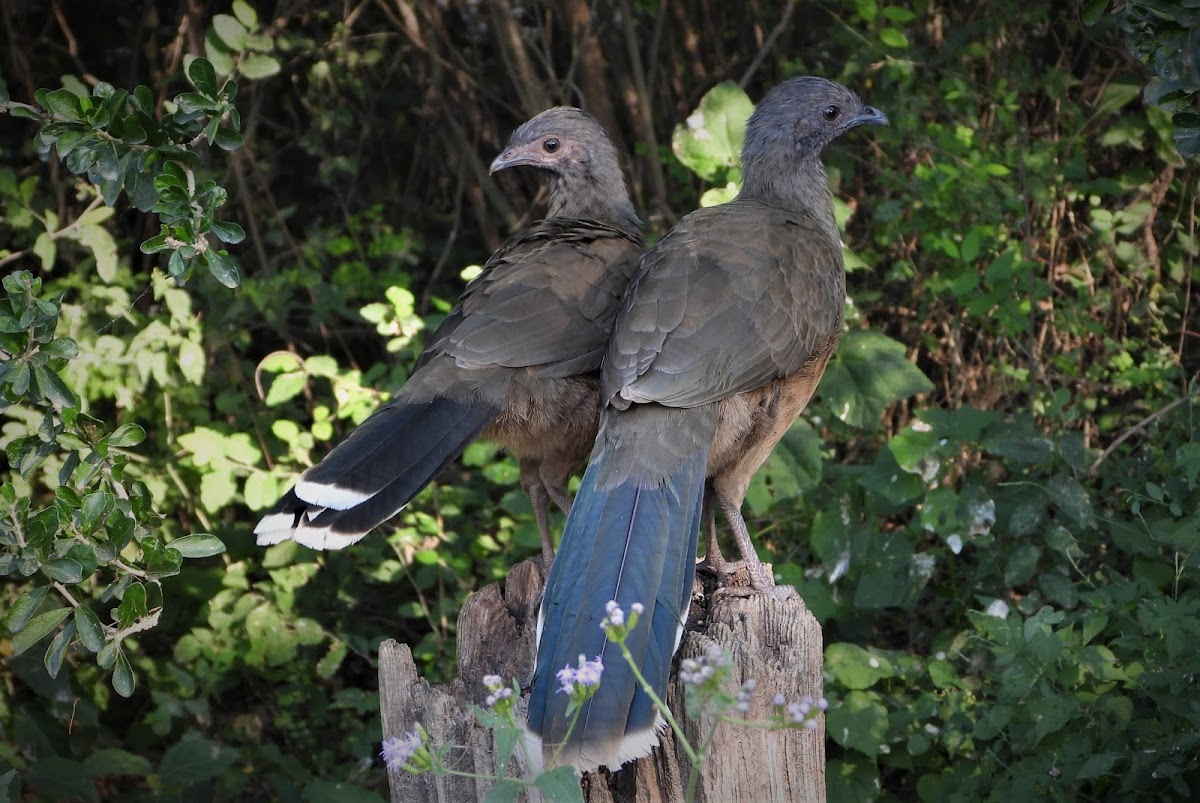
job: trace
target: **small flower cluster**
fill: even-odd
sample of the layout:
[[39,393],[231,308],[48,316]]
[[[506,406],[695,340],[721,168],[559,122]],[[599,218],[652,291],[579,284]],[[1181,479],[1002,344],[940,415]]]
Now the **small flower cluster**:
[[581,654],[578,659],[578,667],[566,666],[557,672],[556,676],[560,684],[559,692],[571,696],[566,712],[568,716],[573,713],[587,700],[595,694],[598,689],[604,669],[600,655],[590,662]]
[[486,675],[481,679],[489,692],[485,700],[486,705],[499,714],[506,715],[511,712],[514,704],[514,695],[519,687],[515,686],[506,686],[503,679],[497,675]]
[[568,665],[555,674],[561,685],[559,692],[574,696],[585,692],[589,696],[599,684],[604,669],[600,656],[591,661],[581,654],[578,659],[578,666],[574,668]]
[[750,709],[750,702],[751,694],[755,691],[757,684],[755,679],[749,677],[745,682],[737,694],[737,702],[736,709],[742,713],[749,713]]
[[616,601],[612,600],[605,605],[605,615],[600,624],[600,628],[605,631],[609,638],[619,643],[623,642],[631,630],[635,627],[639,617],[644,611],[644,606],[639,602],[634,602],[630,607],[630,614],[627,624],[624,612]]
[[784,695],[776,693],[772,701],[775,708],[774,723],[777,727],[789,728],[794,727],[802,727],[808,730],[815,730],[819,727],[818,716],[829,708],[829,703],[824,697],[816,698],[806,695],[796,702],[789,702]]
[[694,716],[717,714],[727,711],[734,703],[734,699],[724,689],[724,682],[730,671],[733,662],[720,646],[713,644],[708,646],[704,654],[698,658],[689,658],[681,661],[678,675],[684,686],[688,710]]
[[427,754],[424,748],[426,734],[423,728],[418,724],[416,730],[406,732],[403,737],[390,737],[383,741],[380,755],[389,769],[403,769],[409,772],[416,774],[428,768]]
[[702,686],[724,674],[731,664],[731,660],[719,646],[712,644],[706,650],[704,655],[697,659],[685,659],[680,663],[679,677],[686,684],[690,686]]

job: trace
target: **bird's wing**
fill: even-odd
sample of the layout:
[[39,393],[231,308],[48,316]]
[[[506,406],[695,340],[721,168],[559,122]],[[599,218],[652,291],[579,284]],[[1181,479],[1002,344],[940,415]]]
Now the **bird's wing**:
[[542,221],[506,243],[489,260],[432,337],[418,367],[436,353],[447,353],[462,367],[489,367],[532,368],[544,375],[564,375],[598,369],[619,304],[641,253],[641,235],[594,221],[551,219]]
[[740,200],[691,213],[645,255],[614,328],[603,369],[603,396],[619,408],[635,402],[654,402],[673,407],[693,407],[715,402],[795,373],[812,357],[819,344],[841,331],[845,281],[839,240],[812,217],[756,202]]

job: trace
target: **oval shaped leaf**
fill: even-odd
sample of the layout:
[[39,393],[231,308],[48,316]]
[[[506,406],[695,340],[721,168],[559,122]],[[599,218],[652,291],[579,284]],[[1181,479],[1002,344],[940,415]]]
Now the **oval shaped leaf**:
[[12,639],[12,655],[19,655],[28,649],[50,633],[71,613],[71,608],[64,607],[45,612],[33,618],[24,629]]
[[104,645],[104,630],[98,616],[90,609],[81,607],[75,609],[74,614],[75,627],[85,648],[94,653],[100,652]]
[[136,679],[129,661],[123,652],[118,652],[116,658],[116,665],[114,669],[112,683],[114,690],[123,697],[131,697],[136,687]]
[[118,447],[125,447],[137,445],[145,439],[146,433],[142,427],[136,424],[129,423],[119,427],[109,436],[108,441],[111,446]]
[[181,537],[169,543],[168,547],[177,550],[184,558],[202,558],[224,553],[226,548],[222,541],[214,535],[203,533],[199,533]]
[[4,624],[10,633],[16,634],[23,629],[43,603],[50,589],[49,584],[35,588],[21,596],[12,606],[4,618]]
[[61,558],[41,563],[41,572],[51,579],[63,583],[75,584],[81,582],[83,572],[81,564],[75,560],[67,558]]
[[215,70],[211,62],[204,58],[195,58],[187,67],[188,80],[202,93],[211,97],[215,97],[217,90],[217,80]]

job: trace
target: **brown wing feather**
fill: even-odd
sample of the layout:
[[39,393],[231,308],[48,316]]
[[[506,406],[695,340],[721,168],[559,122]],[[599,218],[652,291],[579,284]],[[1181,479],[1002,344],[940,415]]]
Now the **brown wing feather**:
[[418,365],[440,352],[452,356],[460,367],[473,368],[495,366],[538,369],[539,376],[563,376],[599,368],[605,345],[622,296],[641,252],[641,235],[594,221],[552,219],[542,221],[507,243],[492,256],[432,338]]
[[625,300],[603,370],[603,396],[622,409],[632,402],[654,402],[674,407],[694,407],[715,402],[796,373],[841,326],[845,283],[840,247],[815,218],[753,201],[738,201],[692,213],[643,258],[640,271]]

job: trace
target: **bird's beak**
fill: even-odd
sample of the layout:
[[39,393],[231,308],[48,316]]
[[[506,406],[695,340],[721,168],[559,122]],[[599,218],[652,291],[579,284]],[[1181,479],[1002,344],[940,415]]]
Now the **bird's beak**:
[[516,147],[508,147],[490,164],[489,175],[510,167],[522,165],[539,166],[539,161],[524,148]]
[[888,117],[883,112],[876,108],[871,106],[863,106],[859,114],[850,120],[851,126],[868,125],[889,125]]

